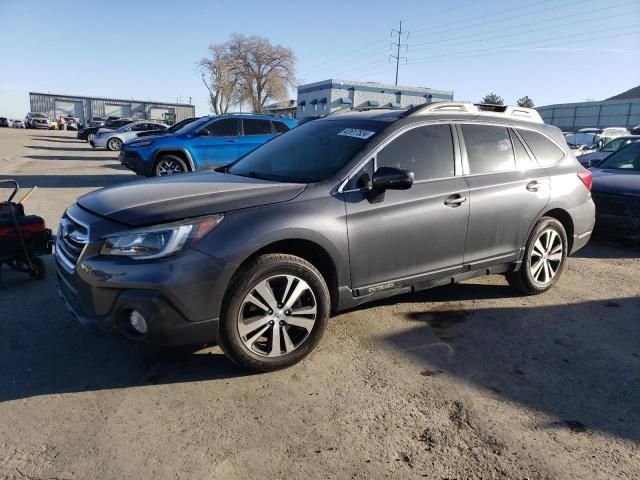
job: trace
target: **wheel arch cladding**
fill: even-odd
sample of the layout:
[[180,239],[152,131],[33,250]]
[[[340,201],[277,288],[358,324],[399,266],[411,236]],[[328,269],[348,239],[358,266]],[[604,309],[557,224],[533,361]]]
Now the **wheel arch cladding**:
[[559,208],[554,208],[544,213],[542,217],[549,217],[554,218],[560,222],[563,226],[565,230],[567,238],[568,246],[568,252],[571,252],[573,245],[574,226],[573,221],[570,214],[566,210]]
[[164,155],[173,155],[178,157],[182,159],[185,163],[189,171],[194,171],[194,167],[191,160],[189,156],[185,151],[177,149],[176,150],[172,149],[164,149],[156,152],[154,156],[153,167],[155,168],[157,164]]
[[[241,262],[236,272],[240,272],[243,268],[257,257],[264,254],[275,253],[289,254],[302,258],[310,263],[319,271],[326,283],[329,291],[332,309],[336,308],[338,301],[338,276],[334,260],[327,250],[317,243],[310,240],[297,238],[276,241],[262,247],[258,250],[254,252]],[[235,282],[231,281],[229,287]],[[231,288],[228,288],[226,296]]]

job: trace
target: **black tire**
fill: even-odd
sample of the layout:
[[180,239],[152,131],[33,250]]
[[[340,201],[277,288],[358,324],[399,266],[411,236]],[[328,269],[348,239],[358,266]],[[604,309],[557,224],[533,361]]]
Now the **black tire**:
[[[219,345],[225,354],[236,364],[242,368],[258,372],[272,371],[292,365],[302,360],[317,346],[325,330],[330,313],[330,296],[326,283],[319,271],[310,263],[299,257],[287,254],[267,254],[258,257],[236,274],[230,285],[229,292],[222,309],[218,339]],[[293,298],[297,286],[306,283],[305,293],[296,297],[301,303],[303,295],[308,295],[315,303],[315,323],[306,333],[299,331],[298,327],[290,325],[287,320],[271,321],[265,325],[267,335],[271,333],[271,340],[261,344],[274,353],[273,337],[278,329],[278,343],[277,356],[272,357],[246,346],[239,330],[245,309],[252,306],[247,300],[248,294],[256,292],[255,287],[266,281],[277,282],[286,275],[294,278],[292,290],[284,290],[282,301]],[[291,340],[296,333],[304,333],[295,347]],[[278,317],[290,320],[293,316],[294,306],[287,312],[292,317]],[[274,299],[280,296],[280,292],[273,288]],[[261,329],[260,325],[257,330],[245,336],[253,336]],[[276,319],[281,309],[271,317]],[[286,352],[292,347],[292,351]]]
[[121,149],[122,145],[122,140],[116,137],[114,137],[108,140],[106,145],[108,150],[113,151],[118,151]]
[[[530,295],[535,295],[543,293],[553,287],[560,277],[565,267],[568,253],[568,244],[566,232],[562,224],[554,218],[548,217],[543,217],[534,228],[527,243],[522,264],[518,271],[506,273],[506,278],[510,286],[523,293]],[[539,246],[535,246],[540,239],[540,245],[546,242],[547,238],[557,239],[560,243],[552,243],[544,255],[539,254]],[[553,252],[557,252],[561,245],[560,260],[555,260],[558,254]],[[557,238],[551,233],[546,236],[547,232],[556,232]],[[538,262],[543,262],[540,267]]]
[[47,271],[46,264],[42,258],[38,257],[32,257],[31,262],[33,269],[31,273],[30,272],[30,277],[35,280],[42,280],[46,277]]
[[166,176],[176,174],[186,173],[189,171],[185,161],[176,155],[167,154],[160,157],[157,161],[152,172],[153,176]]

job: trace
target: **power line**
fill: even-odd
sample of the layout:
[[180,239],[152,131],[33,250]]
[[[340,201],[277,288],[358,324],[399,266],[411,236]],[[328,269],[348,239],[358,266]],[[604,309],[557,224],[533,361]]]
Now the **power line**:
[[[535,2],[517,7],[487,14],[470,18],[447,23],[445,26],[458,25],[474,21],[485,18],[493,17],[514,11],[520,11],[534,6],[557,1],[555,0],[544,0]],[[434,31],[431,26],[423,29],[413,30],[414,34],[423,35],[421,32],[428,32],[429,34],[438,33],[438,31]],[[533,11],[518,16],[529,15],[535,13],[541,13]],[[555,6],[545,10],[549,10],[559,8],[556,4]],[[481,22],[481,24],[488,23],[492,23],[490,22]],[[498,19],[494,21],[500,21],[504,19]],[[561,8],[569,5],[562,5]],[[463,28],[470,28],[468,25]],[[580,1],[584,3],[584,0]],[[512,17],[507,17],[507,19]]]
[[[536,29],[522,30],[518,31],[518,35],[530,33],[536,33],[556,29],[560,27],[571,26],[577,23],[574,21],[564,23]],[[585,23],[597,21],[599,22],[603,20],[623,16],[629,16],[640,12],[632,11],[627,11],[616,14],[604,16],[596,16],[592,18],[583,20],[579,23]],[[473,40],[474,43],[513,36],[513,33],[508,33],[506,34],[497,35],[486,37],[474,37]],[[451,43],[432,43],[431,46],[445,46],[447,47],[466,44],[470,41],[467,40],[463,41]],[[413,52],[426,50],[427,48],[412,49]],[[542,22],[536,22],[529,24],[532,25],[543,23],[548,23],[548,21],[544,21]],[[584,12],[591,15],[599,10],[591,12]],[[603,10],[610,10],[610,8],[602,9]],[[522,28],[521,24],[518,28]],[[640,3],[636,3],[635,4],[640,5]]]
[[[407,57],[401,57],[400,54],[401,47],[408,47],[408,44],[402,44],[401,41],[403,32],[402,29],[402,21],[400,21],[399,26],[399,30],[392,29],[391,33],[392,37],[395,32],[398,38],[397,42],[392,42],[392,46],[397,46],[397,51],[396,55],[390,55],[390,57],[396,60],[395,85],[397,85],[398,81],[399,63],[401,58],[407,61]],[[404,32],[406,39],[408,36],[408,32]]]
[[[578,36],[589,35],[596,33],[609,32],[611,29],[588,32],[584,33],[527,42],[523,42],[518,44],[507,45],[500,47],[495,47],[469,51],[464,51],[453,54],[441,55],[433,57],[427,57],[420,61],[412,62],[407,63],[410,65],[430,63],[452,59],[466,58],[480,56],[484,56],[510,52],[515,47],[519,47],[531,45],[542,42],[546,42],[552,40],[563,40],[569,38],[574,38]],[[614,38],[638,34],[639,32],[630,32],[616,35],[587,38],[582,38],[564,43],[569,43],[584,42],[609,38]],[[640,27],[640,25],[632,25],[624,27],[615,27],[614,32],[624,28],[631,28]],[[554,46],[553,43],[549,45],[537,45],[540,47]]]

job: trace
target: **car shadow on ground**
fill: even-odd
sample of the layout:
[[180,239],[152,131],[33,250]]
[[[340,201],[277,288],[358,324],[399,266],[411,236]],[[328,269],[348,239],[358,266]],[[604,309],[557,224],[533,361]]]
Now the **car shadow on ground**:
[[30,138],[34,140],[45,141],[57,143],[74,144],[80,143],[84,144],[88,143],[85,141],[70,137],[66,137],[44,136],[31,136]]
[[63,188],[106,187],[131,182],[139,181],[141,178],[132,173],[130,175],[122,174],[103,174],[97,175],[93,174],[83,175],[0,175],[0,180],[9,179],[13,179],[17,181],[21,188],[29,188],[35,186],[42,188]]
[[607,237],[600,237],[594,237],[586,247],[578,251],[573,257],[580,258],[603,259],[627,259],[640,257],[640,242],[626,239]]
[[89,147],[72,147],[46,146],[30,145],[26,145],[25,148],[33,149],[37,150],[58,151],[62,151],[79,152],[83,151],[85,152],[96,151],[96,149]]
[[43,395],[161,384],[182,383],[245,376],[245,372],[236,367],[217,349],[202,350],[203,345],[190,348],[158,348],[93,332],[81,326],[66,310],[55,289],[55,274],[52,256],[47,258],[49,274],[45,281],[38,282],[3,266],[0,282],[0,389],[0,402]]
[[[501,298],[507,287],[484,284],[461,284],[437,288],[419,299],[406,297],[405,301],[428,301],[424,309],[396,313],[406,324],[406,329],[382,339],[383,343],[401,351],[423,365],[422,376],[451,375],[473,385],[500,401],[513,402],[550,416],[553,420],[541,422],[537,427],[543,429],[567,428],[577,433],[599,431],[640,442],[640,321],[640,297],[634,297],[547,306],[485,307],[483,300]],[[458,308],[455,302],[464,299],[471,308]],[[468,304],[469,300],[481,302],[481,308]]]

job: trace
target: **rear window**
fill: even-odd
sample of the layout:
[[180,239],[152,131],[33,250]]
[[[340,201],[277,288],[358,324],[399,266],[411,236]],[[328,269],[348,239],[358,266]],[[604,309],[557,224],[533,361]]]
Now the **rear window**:
[[271,134],[271,123],[269,120],[243,119],[244,135],[267,135]]
[[519,130],[518,131],[525,141],[541,166],[545,167],[554,165],[564,158],[564,152],[556,145],[542,134],[528,130]]
[[284,133],[288,131],[289,131],[289,127],[284,123],[279,121],[273,121],[273,124],[277,133]]

